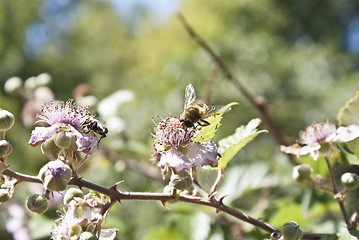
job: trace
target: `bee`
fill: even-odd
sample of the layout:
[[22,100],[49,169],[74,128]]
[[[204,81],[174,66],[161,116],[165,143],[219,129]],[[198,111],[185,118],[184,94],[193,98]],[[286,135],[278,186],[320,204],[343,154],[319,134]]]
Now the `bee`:
[[83,129],[87,135],[91,131],[101,135],[101,137],[98,143],[100,142],[102,138],[106,137],[108,130],[106,126],[103,123],[91,116],[89,116],[84,122],[82,125]]
[[185,92],[185,98],[184,109],[180,117],[180,120],[185,127],[193,127],[197,123],[201,126],[206,126],[210,124],[209,122],[205,120],[207,118],[214,115],[218,114],[218,110],[222,109],[222,106],[209,106],[203,102],[196,102],[196,94],[194,88],[192,84],[190,84],[186,87]]

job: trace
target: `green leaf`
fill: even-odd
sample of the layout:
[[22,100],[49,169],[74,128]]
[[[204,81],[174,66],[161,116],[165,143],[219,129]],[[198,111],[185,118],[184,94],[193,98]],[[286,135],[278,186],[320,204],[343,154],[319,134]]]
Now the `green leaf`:
[[246,126],[241,126],[237,128],[234,134],[220,140],[218,144],[218,152],[222,155],[219,161],[218,168],[224,169],[228,163],[245,145],[253,140],[258,134],[263,133],[267,133],[267,130],[256,130],[261,121],[259,118],[251,120]]
[[[339,125],[342,126],[348,126],[353,124],[358,125],[359,125],[359,92],[358,90],[355,97],[348,101],[343,108],[341,108],[337,117]],[[359,139],[355,139],[351,141],[346,143],[346,144],[354,154],[358,157],[359,157]]]
[[215,135],[218,128],[219,128],[221,119],[222,119],[222,115],[226,112],[229,111],[231,106],[238,104],[237,102],[233,102],[228,104],[216,112],[216,114],[209,117],[205,119],[209,124],[209,125],[202,127],[198,133],[192,138],[192,142],[209,141],[211,141]]
[[345,165],[359,165],[359,159],[357,155],[353,154],[345,149],[343,146],[339,145],[338,146],[339,150],[340,148],[340,163],[341,163]]
[[344,107],[340,110],[338,115],[337,117],[339,125],[343,126],[347,126],[353,124],[359,125],[359,92],[358,90],[355,97],[347,102]]

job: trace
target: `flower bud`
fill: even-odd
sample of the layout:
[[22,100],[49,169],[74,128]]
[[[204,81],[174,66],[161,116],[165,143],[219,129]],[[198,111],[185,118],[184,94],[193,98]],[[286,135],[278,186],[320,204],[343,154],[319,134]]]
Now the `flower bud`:
[[54,175],[49,175],[45,176],[43,183],[45,189],[46,189],[54,191],[62,191],[66,189],[68,182],[71,176],[71,173],[70,175],[66,174],[55,177]]
[[57,133],[55,137],[54,138],[54,143],[60,148],[68,149],[69,148],[75,143],[76,139],[75,135],[72,133],[68,131],[63,131],[58,133]]
[[300,164],[302,165],[298,165],[293,168],[292,176],[294,180],[299,181],[297,182],[302,182],[310,178],[311,172],[312,172],[312,168],[307,164]]
[[359,176],[357,174],[353,173],[344,173],[341,177],[341,181],[344,186],[349,189],[355,189],[359,187]]
[[56,159],[61,149],[57,146],[52,138],[51,138],[49,139],[48,139],[41,144],[41,149],[42,153],[48,156],[51,156]]
[[87,232],[83,232],[80,236],[79,240],[98,240],[98,239],[95,234],[85,231]]
[[66,192],[63,199],[63,203],[66,205],[68,205],[73,198],[74,200],[74,197],[83,198],[84,196],[83,192],[80,189],[76,188],[69,188]]
[[73,225],[72,225],[68,231],[68,235],[69,239],[79,239],[80,236],[83,231],[81,226],[80,226],[76,224],[75,224]]
[[9,150],[10,146],[10,144],[5,140],[0,140],[0,158],[5,157],[7,154]]
[[27,208],[31,211],[36,213],[41,214],[47,211],[48,207],[48,202],[45,196],[40,194],[33,194],[27,198]]
[[187,171],[183,170],[184,171],[180,171],[178,174],[174,174],[171,176],[171,180],[170,183],[174,188],[179,190],[183,190],[187,189],[192,186],[192,179],[190,175]]
[[302,239],[303,235],[302,229],[299,226],[296,222],[292,221],[291,222],[287,222],[282,225],[281,232],[284,239],[285,240],[298,240]]
[[0,189],[0,203],[6,202],[6,201],[10,199],[10,197],[9,192],[5,189]]
[[14,124],[15,120],[14,115],[8,111],[0,108],[0,131],[6,131],[11,128]]
[[62,162],[62,161],[58,159],[58,160],[51,161],[41,168],[39,172],[39,178],[42,180],[44,188],[49,190],[56,191],[62,191],[66,189],[68,182],[71,177],[72,173],[70,167]]
[[17,93],[22,86],[22,82],[21,78],[17,77],[11,77],[5,82],[4,87],[5,92],[9,94],[13,94]]

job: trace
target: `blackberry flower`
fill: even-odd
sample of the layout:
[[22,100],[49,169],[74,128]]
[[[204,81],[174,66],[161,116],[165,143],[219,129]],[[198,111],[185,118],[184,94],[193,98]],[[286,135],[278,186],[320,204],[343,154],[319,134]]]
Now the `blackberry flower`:
[[196,128],[185,128],[181,123],[178,117],[172,117],[170,114],[168,117],[162,120],[156,125],[154,127],[155,134],[153,134],[154,139],[153,142],[153,152],[152,159],[156,161],[157,165],[163,169],[170,168],[176,173],[180,172],[180,171],[194,167],[200,167],[205,165],[209,165],[214,167],[217,166],[217,147],[215,143],[211,141],[205,141],[192,143],[191,140],[196,132]]
[[[73,239],[71,236],[71,229],[77,227],[79,232],[77,233],[80,234],[86,231],[91,231],[91,229],[100,229],[102,223],[103,217],[100,212],[101,212],[102,203],[96,201],[89,193],[83,198],[76,198],[69,203],[66,210],[61,213],[61,218],[56,223],[51,232],[51,239],[56,240],[68,240]],[[100,233],[99,240],[112,240],[116,239],[117,229],[103,229]]]
[[37,127],[32,131],[29,143],[31,146],[35,146],[44,141],[48,139],[52,139],[58,132],[65,131],[69,131],[75,135],[76,139],[77,150],[83,152],[87,154],[91,154],[97,145],[98,141],[98,137],[84,133],[82,128],[83,124],[91,115],[88,109],[81,106],[76,106],[71,99],[65,103],[63,102],[57,104],[51,103],[45,105],[41,111],[42,112],[36,116],[40,119],[36,123],[45,123],[48,127],[43,126]]
[[324,154],[328,154],[333,147],[330,144],[334,142],[339,143],[348,142],[355,139],[359,137],[359,126],[355,125],[351,125],[347,127],[340,126],[337,130],[334,124],[327,122],[323,123],[315,123],[308,127],[304,131],[300,131],[299,136],[299,144],[295,144],[290,146],[281,146],[281,151],[289,154],[293,154],[298,156],[310,154],[310,155],[314,160],[318,159],[320,153]]

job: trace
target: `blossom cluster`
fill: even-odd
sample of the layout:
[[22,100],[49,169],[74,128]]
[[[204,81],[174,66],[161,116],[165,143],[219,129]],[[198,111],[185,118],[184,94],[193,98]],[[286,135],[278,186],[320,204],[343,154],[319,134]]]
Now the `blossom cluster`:
[[217,159],[218,153],[216,144],[212,141],[191,142],[191,140],[195,135],[198,129],[194,127],[189,128],[184,126],[180,121],[179,117],[174,117],[170,115],[158,123],[158,124],[154,126],[153,154],[152,159],[165,171],[167,167],[171,169],[176,173],[194,167],[200,167],[206,165],[214,167],[218,165]]
[[[82,239],[81,236],[93,235],[94,236],[98,234],[100,240],[111,240],[116,239],[118,229],[101,229],[101,225],[104,217],[101,211],[103,204],[90,194],[86,194],[83,198],[79,197],[74,197],[67,205],[63,210],[61,214],[61,218],[56,222],[56,226],[54,226],[51,233],[52,239],[59,240]],[[88,238],[91,239],[97,239],[95,238]]]
[[75,136],[76,140],[77,151],[83,152],[90,155],[98,144],[98,138],[95,136],[90,134],[83,131],[83,125],[88,118],[90,117],[90,113],[88,109],[81,106],[76,106],[71,99],[65,103],[64,102],[56,104],[54,103],[47,104],[42,108],[41,113],[36,116],[40,119],[36,122],[49,125],[47,126],[38,126],[32,131],[31,136],[29,143],[31,146],[35,146],[41,142],[52,141],[56,135],[60,132],[70,132]]
[[332,149],[335,147],[330,144],[335,143],[342,143],[349,142],[359,137],[359,126],[353,124],[346,127],[342,126],[341,125],[338,129],[333,123],[327,122],[323,123],[314,123],[310,126],[307,127],[304,131],[300,131],[299,136],[299,143],[289,146],[281,146],[281,151],[299,156],[309,154],[316,161],[320,155],[320,154],[325,155],[330,154]]

